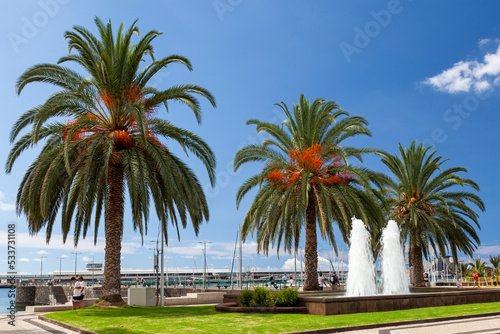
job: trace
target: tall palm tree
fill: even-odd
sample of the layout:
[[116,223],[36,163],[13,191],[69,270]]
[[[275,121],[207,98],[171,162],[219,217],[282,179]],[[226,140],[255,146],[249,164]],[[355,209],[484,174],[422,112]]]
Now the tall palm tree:
[[484,260],[483,262],[481,258],[477,258],[479,259],[473,259],[473,262],[469,263],[469,264],[473,270],[475,270],[478,272],[483,272],[486,266],[486,262]]
[[[35,234],[45,227],[47,243],[50,239],[56,218],[60,211],[64,242],[73,225],[74,244],[77,245],[81,235],[85,238],[94,218],[94,241],[96,241],[102,213],[105,221],[105,263],[101,299],[113,303],[122,303],[120,292],[120,260],[123,223],[124,198],[127,190],[130,200],[133,226],[141,235],[146,234],[150,203],[153,203],[165,237],[168,219],[175,226],[179,235],[179,222],[184,229],[190,219],[196,233],[201,223],[210,217],[205,196],[194,172],[168,149],[161,138],[172,140],[193,153],[202,161],[213,184],[215,160],[213,152],[200,137],[155,115],[170,99],[190,106],[199,122],[201,118],[200,105],[194,93],[205,97],[215,106],[214,97],[205,89],[195,85],[177,85],[161,91],[147,85],[150,79],[169,63],[181,63],[191,70],[190,60],[178,55],[172,55],[157,61],[154,56],[152,42],[160,33],[151,30],[135,44],[131,43],[133,35],[140,34],[135,22],[126,31],[122,23],[115,36],[110,22],[105,24],[96,17],[99,39],[84,27],[77,26],[65,33],[70,53],[59,60],[58,64],[43,64],[35,65],[22,74],[17,83],[17,93],[21,92],[26,85],[33,82],[47,82],[60,89],[40,105],[24,113],[13,126],[10,140],[15,142],[6,164],[6,171],[11,172],[14,163],[22,152],[43,140],[44,145],[34,162],[27,171],[19,187],[17,199],[17,212],[27,216],[30,233]],[[59,64],[68,62],[73,63],[83,68],[87,76]],[[18,134],[28,126],[31,131],[18,139]],[[152,61],[144,66],[145,55],[151,56]]]
[[480,210],[485,211],[484,202],[475,194],[456,187],[468,187],[479,192],[479,186],[472,180],[460,177],[457,173],[468,171],[462,167],[454,167],[442,170],[442,165],[448,160],[436,155],[437,151],[430,152],[431,147],[425,147],[414,142],[406,149],[399,145],[400,156],[394,155],[384,155],[382,161],[391,171],[395,179],[388,178],[388,187],[386,191],[388,198],[387,205],[392,208],[391,215],[399,224],[402,232],[403,240],[409,240],[409,256],[413,270],[413,285],[418,286],[424,286],[423,271],[423,256],[428,257],[431,248],[437,253],[446,254],[446,250],[451,250],[456,263],[458,259],[458,250],[471,256],[480,241],[472,222],[479,228],[478,215],[469,205],[469,202],[477,206]]
[[490,254],[489,260],[496,275],[500,275],[500,255],[495,256],[491,255]]
[[289,252],[298,248],[302,230],[305,226],[305,290],[319,290],[317,271],[317,226],[323,239],[327,238],[337,252],[333,226],[335,221],[346,243],[351,226],[351,217],[355,216],[367,222],[375,220],[381,221],[383,217],[374,200],[371,187],[372,181],[377,181],[380,175],[367,169],[348,164],[348,160],[354,157],[361,160],[362,155],[377,151],[372,149],[361,149],[341,145],[346,139],[361,135],[370,135],[365,118],[355,116],[351,116],[334,102],[317,99],[311,103],[301,94],[298,104],[293,106],[293,112],[289,110],[285,103],[277,104],[287,116],[282,125],[250,119],[246,124],[255,124],[257,132],[265,132],[271,137],[259,145],[248,145],[237,152],[234,161],[234,169],[238,170],[241,165],[250,162],[266,162],[261,172],[245,181],[238,191],[236,198],[238,207],[247,192],[255,187],[260,188],[244,220],[241,233],[244,239],[251,232],[257,231],[258,250],[268,254],[270,244],[277,247],[278,255],[282,242],[284,250]]

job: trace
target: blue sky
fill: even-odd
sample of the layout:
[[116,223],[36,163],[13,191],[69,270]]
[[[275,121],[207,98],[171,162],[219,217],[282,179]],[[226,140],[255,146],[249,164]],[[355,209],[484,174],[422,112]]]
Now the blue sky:
[[[196,159],[184,158],[193,166],[205,186],[210,208],[210,222],[202,226],[197,238],[190,228],[181,231],[181,242],[177,241],[173,228],[169,237],[169,266],[191,268],[194,255],[197,268],[202,267],[201,241],[210,241],[207,258],[209,268],[230,268],[237,229],[254,195],[248,194],[238,211],[235,206],[235,193],[244,180],[258,170],[259,165],[246,165],[233,174],[231,163],[235,152],[244,145],[261,141],[254,128],[244,124],[250,118],[279,122],[283,117],[272,104],[283,101],[289,106],[297,102],[301,92],[310,100],[320,97],[335,101],[351,114],[367,118],[373,137],[350,140],[351,145],[377,147],[395,153],[400,142],[405,147],[415,140],[434,145],[442,156],[450,159],[446,166],[465,166],[469,171],[467,176],[479,183],[487,211],[481,215],[481,245],[474,257],[500,254],[500,226],[496,213],[500,184],[498,173],[500,134],[496,131],[499,120],[500,100],[500,4],[495,2],[447,1],[438,2],[424,1],[284,1],[240,0],[110,1],[41,0],[5,3],[1,12],[2,44],[0,55],[3,118],[0,124],[0,161],[4,163],[10,149],[9,134],[11,126],[23,112],[42,102],[54,89],[41,83],[28,86],[19,97],[14,92],[15,81],[23,71],[34,64],[46,62],[54,63],[68,51],[62,34],[75,25],[82,25],[95,32],[94,17],[112,21],[115,28],[123,21],[128,27],[136,18],[142,33],[154,29],[164,33],[154,42],[157,57],[180,53],[190,59],[195,69],[191,73],[178,64],[164,69],[152,83],[160,88],[182,83],[193,83],[206,87],[216,96],[216,110],[203,100],[203,123],[198,125],[193,115],[186,107],[175,105],[164,116],[177,125],[196,132],[209,143],[217,157],[217,186],[209,188],[207,174]],[[44,256],[44,273],[60,270],[58,257],[68,257],[61,263],[64,271],[74,268],[74,252],[78,251],[78,268],[82,269],[92,255],[97,263],[103,261],[103,230],[99,234],[99,244],[94,248],[92,236],[81,242],[75,251],[71,239],[64,246],[57,232],[48,246],[43,233],[33,237],[28,236],[25,218],[15,216],[14,206],[17,188],[26,169],[36,156],[37,147],[21,156],[10,176],[0,172],[0,245],[6,245],[6,224],[17,223],[19,273],[39,273],[40,256]],[[126,210],[122,268],[149,269],[152,264],[151,241],[157,238],[158,221],[152,218],[142,247],[140,236],[134,232]],[[255,254],[255,242],[249,237],[244,247],[243,265],[261,268],[290,268],[292,256],[273,252],[267,257]],[[326,258],[333,253],[326,241],[319,240],[319,255]],[[386,171],[374,156],[365,161],[366,167]],[[0,261],[6,262],[6,252],[2,252]]]

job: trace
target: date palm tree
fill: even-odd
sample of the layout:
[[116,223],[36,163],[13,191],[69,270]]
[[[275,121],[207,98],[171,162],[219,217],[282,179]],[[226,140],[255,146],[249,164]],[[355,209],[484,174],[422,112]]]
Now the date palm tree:
[[[57,64],[40,64],[26,70],[17,81],[18,94],[31,82],[47,82],[60,89],[48,97],[44,103],[24,113],[13,126],[10,139],[14,144],[6,164],[6,171],[11,172],[14,163],[23,151],[42,142],[43,146],[38,156],[27,171],[19,187],[17,199],[17,213],[26,215],[30,233],[35,234],[45,228],[47,243],[51,238],[56,217],[60,214],[64,243],[72,227],[75,248],[81,235],[84,239],[93,223],[95,243],[102,214],[105,222],[105,261],[101,299],[111,303],[123,303],[120,292],[120,260],[125,198],[127,191],[130,201],[133,226],[142,236],[146,233],[150,204],[154,204],[162,231],[166,237],[168,220],[179,230],[179,225],[185,228],[190,219],[196,233],[201,223],[209,217],[206,198],[195,174],[164,143],[165,139],[178,143],[186,151],[190,151],[202,161],[213,185],[215,160],[213,152],[203,140],[193,133],[178,127],[156,115],[171,100],[181,102],[192,109],[198,121],[201,121],[201,110],[196,94],[205,97],[215,106],[214,98],[207,89],[194,85],[177,85],[161,91],[147,84],[162,69],[172,63],[181,63],[191,70],[190,60],[178,55],[172,55],[162,59],[155,60],[152,42],[160,33],[152,30],[132,45],[132,36],[140,33],[135,22],[127,29],[121,24],[115,36],[110,22],[106,24],[96,18],[99,39],[84,27],[76,26],[64,35],[68,42],[69,54],[61,58]],[[86,76],[62,64],[72,63],[81,67],[86,72]],[[18,139],[20,132],[28,126],[31,130]],[[145,63],[147,55],[151,56],[152,62]]]
[[253,187],[259,187],[258,192],[244,219],[241,232],[244,239],[251,232],[257,231],[258,252],[263,251],[267,256],[270,245],[277,248],[278,255],[281,246],[288,252],[298,248],[302,230],[305,229],[305,281],[304,290],[319,290],[317,270],[317,227],[323,239],[327,239],[337,251],[333,227],[335,221],[346,243],[351,227],[351,217],[355,216],[369,223],[375,220],[381,221],[383,217],[373,197],[371,185],[379,179],[380,175],[367,169],[349,164],[349,158],[360,158],[365,154],[377,151],[373,149],[362,149],[341,145],[346,139],[361,135],[370,135],[365,118],[355,116],[351,116],[334,102],[317,99],[311,103],[301,94],[298,104],[290,111],[285,103],[277,104],[286,115],[286,120],[280,125],[251,119],[246,123],[256,125],[257,132],[266,132],[270,137],[260,144],[246,146],[238,151],[234,159],[234,169],[238,170],[243,164],[250,162],[265,162],[264,168],[256,175],[247,179],[237,192],[236,201],[238,207],[244,197]]
[[485,270],[487,265],[485,261],[484,261],[480,258],[472,260],[474,261],[468,264],[471,266],[472,270],[474,270],[481,274],[484,274]]
[[489,260],[492,266],[493,270],[495,274],[496,275],[500,275],[500,255],[495,256],[491,255],[490,254]]
[[478,221],[478,214],[468,205],[473,204],[484,212],[484,202],[475,194],[456,187],[470,187],[474,190],[479,191],[479,186],[472,180],[460,177],[458,173],[467,171],[464,167],[441,168],[447,160],[436,155],[437,151],[430,152],[431,147],[424,147],[413,142],[408,149],[399,145],[400,156],[394,155],[384,155],[382,161],[392,172],[394,179],[388,177],[388,187],[386,191],[388,198],[386,205],[391,208],[391,216],[399,223],[403,240],[409,240],[409,254],[410,262],[413,267],[413,285],[418,286],[424,286],[423,271],[423,256],[428,257],[431,248],[437,253],[446,254],[446,250],[451,250],[454,260],[458,262],[458,250],[471,256],[480,241],[474,226],[480,228]]

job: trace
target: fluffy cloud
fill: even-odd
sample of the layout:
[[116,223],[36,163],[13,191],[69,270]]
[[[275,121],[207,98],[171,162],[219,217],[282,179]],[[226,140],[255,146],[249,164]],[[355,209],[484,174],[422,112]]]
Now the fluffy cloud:
[[[329,260],[323,257],[319,256],[318,257],[318,270],[321,271],[330,271],[332,268]],[[295,260],[296,259],[293,258],[286,260],[282,267],[281,266],[281,270],[286,271],[293,271],[295,268]],[[297,258],[297,270],[300,271],[301,265],[300,260],[301,259]],[[343,269],[347,271],[347,264],[343,262],[341,262],[338,266],[342,265]],[[306,264],[302,263],[302,267],[304,270],[305,265]],[[336,268],[334,269],[338,270],[341,268]],[[335,262],[333,265],[337,265]]]
[[6,203],[3,201],[5,198],[5,194],[2,192],[0,192],[0,211],[14,211],[16,207],[15,206],[14,204]]
[[479,246],[476,252],[475,253],[482,255],[495,255],[500,254],[500,245],[495,245],[497,246]]
[[[61,235],[52,235],[49,245],[46,242],[45,234],[42,233],[32,236],[27,233],[17,233],[17,246],[20,248],[27,248],[38,249],[31,254],[41,254],[39,255],[47,254],[47,251],[60,250],[65,250],[70,252],[75,250],[74,244],[72,239],[68,238],[67,242],[63,243]],[[104,239],[99,238],[99,240],[96,246],[94,246],[93,238],[88,238],[86,239],[80,239],[77,250],[83,252],[104,252]],[[0,246],[7,246],[7,231],[0,231]],[[127,251],[132,252],[132,248],[129,244],[126,249]],[[133,251],[141,245],[137,244]]]
[[[481,93],[500,83],[500,44],[495,53],[487,53],[484,57],[483,61],[471,60],[473,61],[460,61],[448,69],[433,77],[425,79],[423,83],[431,86],[441,91],[453,94],[457,93],[474,91],[477,93]],[[489,40],[482,40],[478,43],[482,46],[490,41]]]

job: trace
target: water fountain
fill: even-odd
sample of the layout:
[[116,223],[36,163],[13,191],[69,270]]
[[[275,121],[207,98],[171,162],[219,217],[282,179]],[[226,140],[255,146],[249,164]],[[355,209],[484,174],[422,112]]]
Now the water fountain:
[[364,223],[360,220],[353,218],[350,242],[348,275],[345,296],[335,292],[330,294],[317,296],[304,294],[299,300],[299,305],[306,306],[310,314],[332,315],[337,314],[390,311],[426,307],[500,301],[500,289],[479,291],[472,289],[430,288],[412,288],[421,292],[410,294],[403,253],[400,238],[400,232],[396,222],[390,220],[383,231],[381,240],[382,246],[381,254],[383,287],[381,293],[377,295],[375,280],[375,266],[373,258],[369,233]]
[[383,294],[402,294],[409,293],[409,289],[405,266],[404,256],[402,246],[400,240],[400,231],[396,222],[390,219],[382,234],[382,250],[381,254],[383,289]]
[[[369,296],[378,294],[375,281],[375,266],[372,253],[371,240],[370,235],[363,221],[353,218],[350,241],[348,278],[346,284],[346,296]],[[405,268],[404,256],[400,240],[400,232],[396,222],[391,220],[384,229],[382,235],[382,250],[381,254],[382,270],[383,294],[398,294],[409,293],[408,281]]]
[[[299,296],[298,306],[305,306],[309,314],[326,315],[403,310],[426,307],[480,303],[500,301],[500,289],[419,288],[412,288],[413,295],[409,290],[408,281],[400,238],[400,232],[396,222],[390,220],[383,231],[381,240],[382,246],[381,258],[383,274],[383,288],[380,294],[376,295],[375,272],[375,265],[373,258],[369,233],[365,225],[361,220],[353,219],[350,241],[348,278],[346,284],[346,295],[341,295],[336,291],[303,292]],[[238,295],[228,297],[224,296],[224,300],[238,301]]]
[[362,296],[375,295],[376,293],[375,274],[375,265],[373,259],[372,250],[370,242],[370,235],[363,222],[358,219],[353,219],[352,224],[352,229],[350,238],[349,259],[349,267],[348,276],[346,284],[346,296]]

